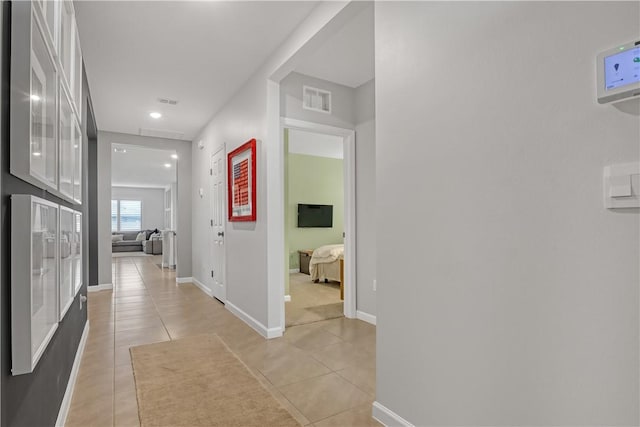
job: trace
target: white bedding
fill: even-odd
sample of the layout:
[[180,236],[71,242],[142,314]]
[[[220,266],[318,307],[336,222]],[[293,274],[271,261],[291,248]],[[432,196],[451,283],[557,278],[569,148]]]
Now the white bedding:
[[344,257],[344,244],[338,244],[336,245],[328,245],[317,248],[313,253],[310,261],[309,268],[312,281],[313,280],[325,280],[340,281],[340,269],[339,260]]

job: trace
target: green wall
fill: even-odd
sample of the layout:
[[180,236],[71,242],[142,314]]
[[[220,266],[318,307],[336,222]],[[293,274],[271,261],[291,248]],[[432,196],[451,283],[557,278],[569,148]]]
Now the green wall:
[[[299,268],[298,249],[314,249],[323,245],[342,243],[344,204],[343,159],[337,159],[289,153],[287,157],[288,171],[288,194],[286,200],[286,236],[288,244],[289,268],[294,269]],[[333,205],[333,228],[297,228],[297,207],[298,203]]]

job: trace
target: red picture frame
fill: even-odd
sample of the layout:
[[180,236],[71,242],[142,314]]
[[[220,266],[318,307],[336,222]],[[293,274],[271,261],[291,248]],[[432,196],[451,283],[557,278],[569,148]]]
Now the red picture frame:
[[251,139],[228,154],[227,175],[228,197],[228,220],[231,222],[247,222],[256,221],[257,206],[256,205],[256,139]]

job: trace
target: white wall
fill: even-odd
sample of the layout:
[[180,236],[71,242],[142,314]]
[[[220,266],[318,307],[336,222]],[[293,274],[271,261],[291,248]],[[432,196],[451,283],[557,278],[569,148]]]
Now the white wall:
[[142,203],[142,229],[149,229],[151,230],[164,228],[164,189],[152,188],[118,187],[113,186],[111,190],[111,196],[112,200],[140,200]]
[[376,277],[376,206],[375,202],[376,182],[376,168],[375,101],[375,88],[374,79],[355,89],[355,96],[356,168],[356,228],[357,236],[356,249],[357,265],[356,269],[357,281],[357,310],[372,315],[376,315],[376,293],[373,289],[373,281]]
[[378,307],[376,401],[415,425],[639,425],[639,211],[607,211],[602,202],[602,171],[606,164],[639,160],[640,118],[596,103],[595,58],[598,52],[638,37],[640,11],[638,2],[557,2],[467,3],[445,2],[404,3],[376,2],[376,116]]
[[98,284],[93,283],[90,285],[99,285],[112,284],[112,267],[111,258],[112,254],[111,237],[111,184],[111,153],[112,155],[111,143],[98,135],[97,146],[97,162],[98,166],[97,179],[98,201],[97,199],[98,237]]
[[176,235],[177,253],[176,278],[191,277],[192,258],[191,201],[192,190],[191,145],[190,141],[148,137],[110,132],[100,131],[98,135],[98,190],[100,195],[98,200],[99,244],[99,261],[100,283],[111,283],[110,199],[111,193],[111,144],[113,143],[147,147],[165,150],[174,150],[178,156],[177,165],[177,220]]
[[[274,87],[268,80],[273,77],[274,73],[290,62],[300,47],[311,41],[321,29],[326,28],[345,6],[344,2],[320,3],[305,20],[269,59],[212,119],[194,141],[193,157],[192,216],[194,233],[193,238],[193,277],[208,287],[212,287],[210,275],[209,255],[210,183],[208,174],[212,155],[221,147],[225,146],[228,153],[251,138],[257,138],[257,219],[255,223],[227,223],[225,235],[226,255],[226,289],[227,305],[236,307],[264,328],[277,330],[280,326],[281,316],[281,297],[276,301],[276,293],[269,294],[268,287],[276,284],[268,280],[267,261],[267,211],[268,190],[267,183],[267,154],[270,149],[279,146],[279,132],[269,127],[268,118],[280,116],[279,105],[269,104],[268,87]],[[202,150],[196,147],[200,140],[205,144]],[[204,197],[199,196],[199,188],[204,189]]]
[[[319,79],[309,76],[293,72],[281,81],[280,86],[280,105],[281,113],[283,117],[291,118],[343,128],[352,129],[355,121],[354,94],[354,89],[350,87]],[[313,87],[331,92],[332,104],[332,109],[331,113],[324,113],[302,108],[302,99],[303,87],[304,85]]]
[[[297,73],[292,73],[281,82],[281,112],[284,117],[356,130],[356,254],[357,310],[375,316],[376,312],[376,293],[373,289],[373,281],[375,278],[376,262],[375,242],[376,228],[374,211],[375,201],[375,92],[374,79],[355,89]],[[315,87],[332,92],[332,114],[302,109],[302,89],[304,85]]]

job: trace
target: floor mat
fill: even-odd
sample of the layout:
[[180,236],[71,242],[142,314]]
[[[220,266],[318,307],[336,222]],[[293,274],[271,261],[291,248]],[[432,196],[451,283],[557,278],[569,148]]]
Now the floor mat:
[[135,380],[141,426],[223,426],[227,427],[244,426],[296,426],[300,425],[261,384],[258,380],[216,335],[201,335],[183,339],[134,347],[130,349]]

